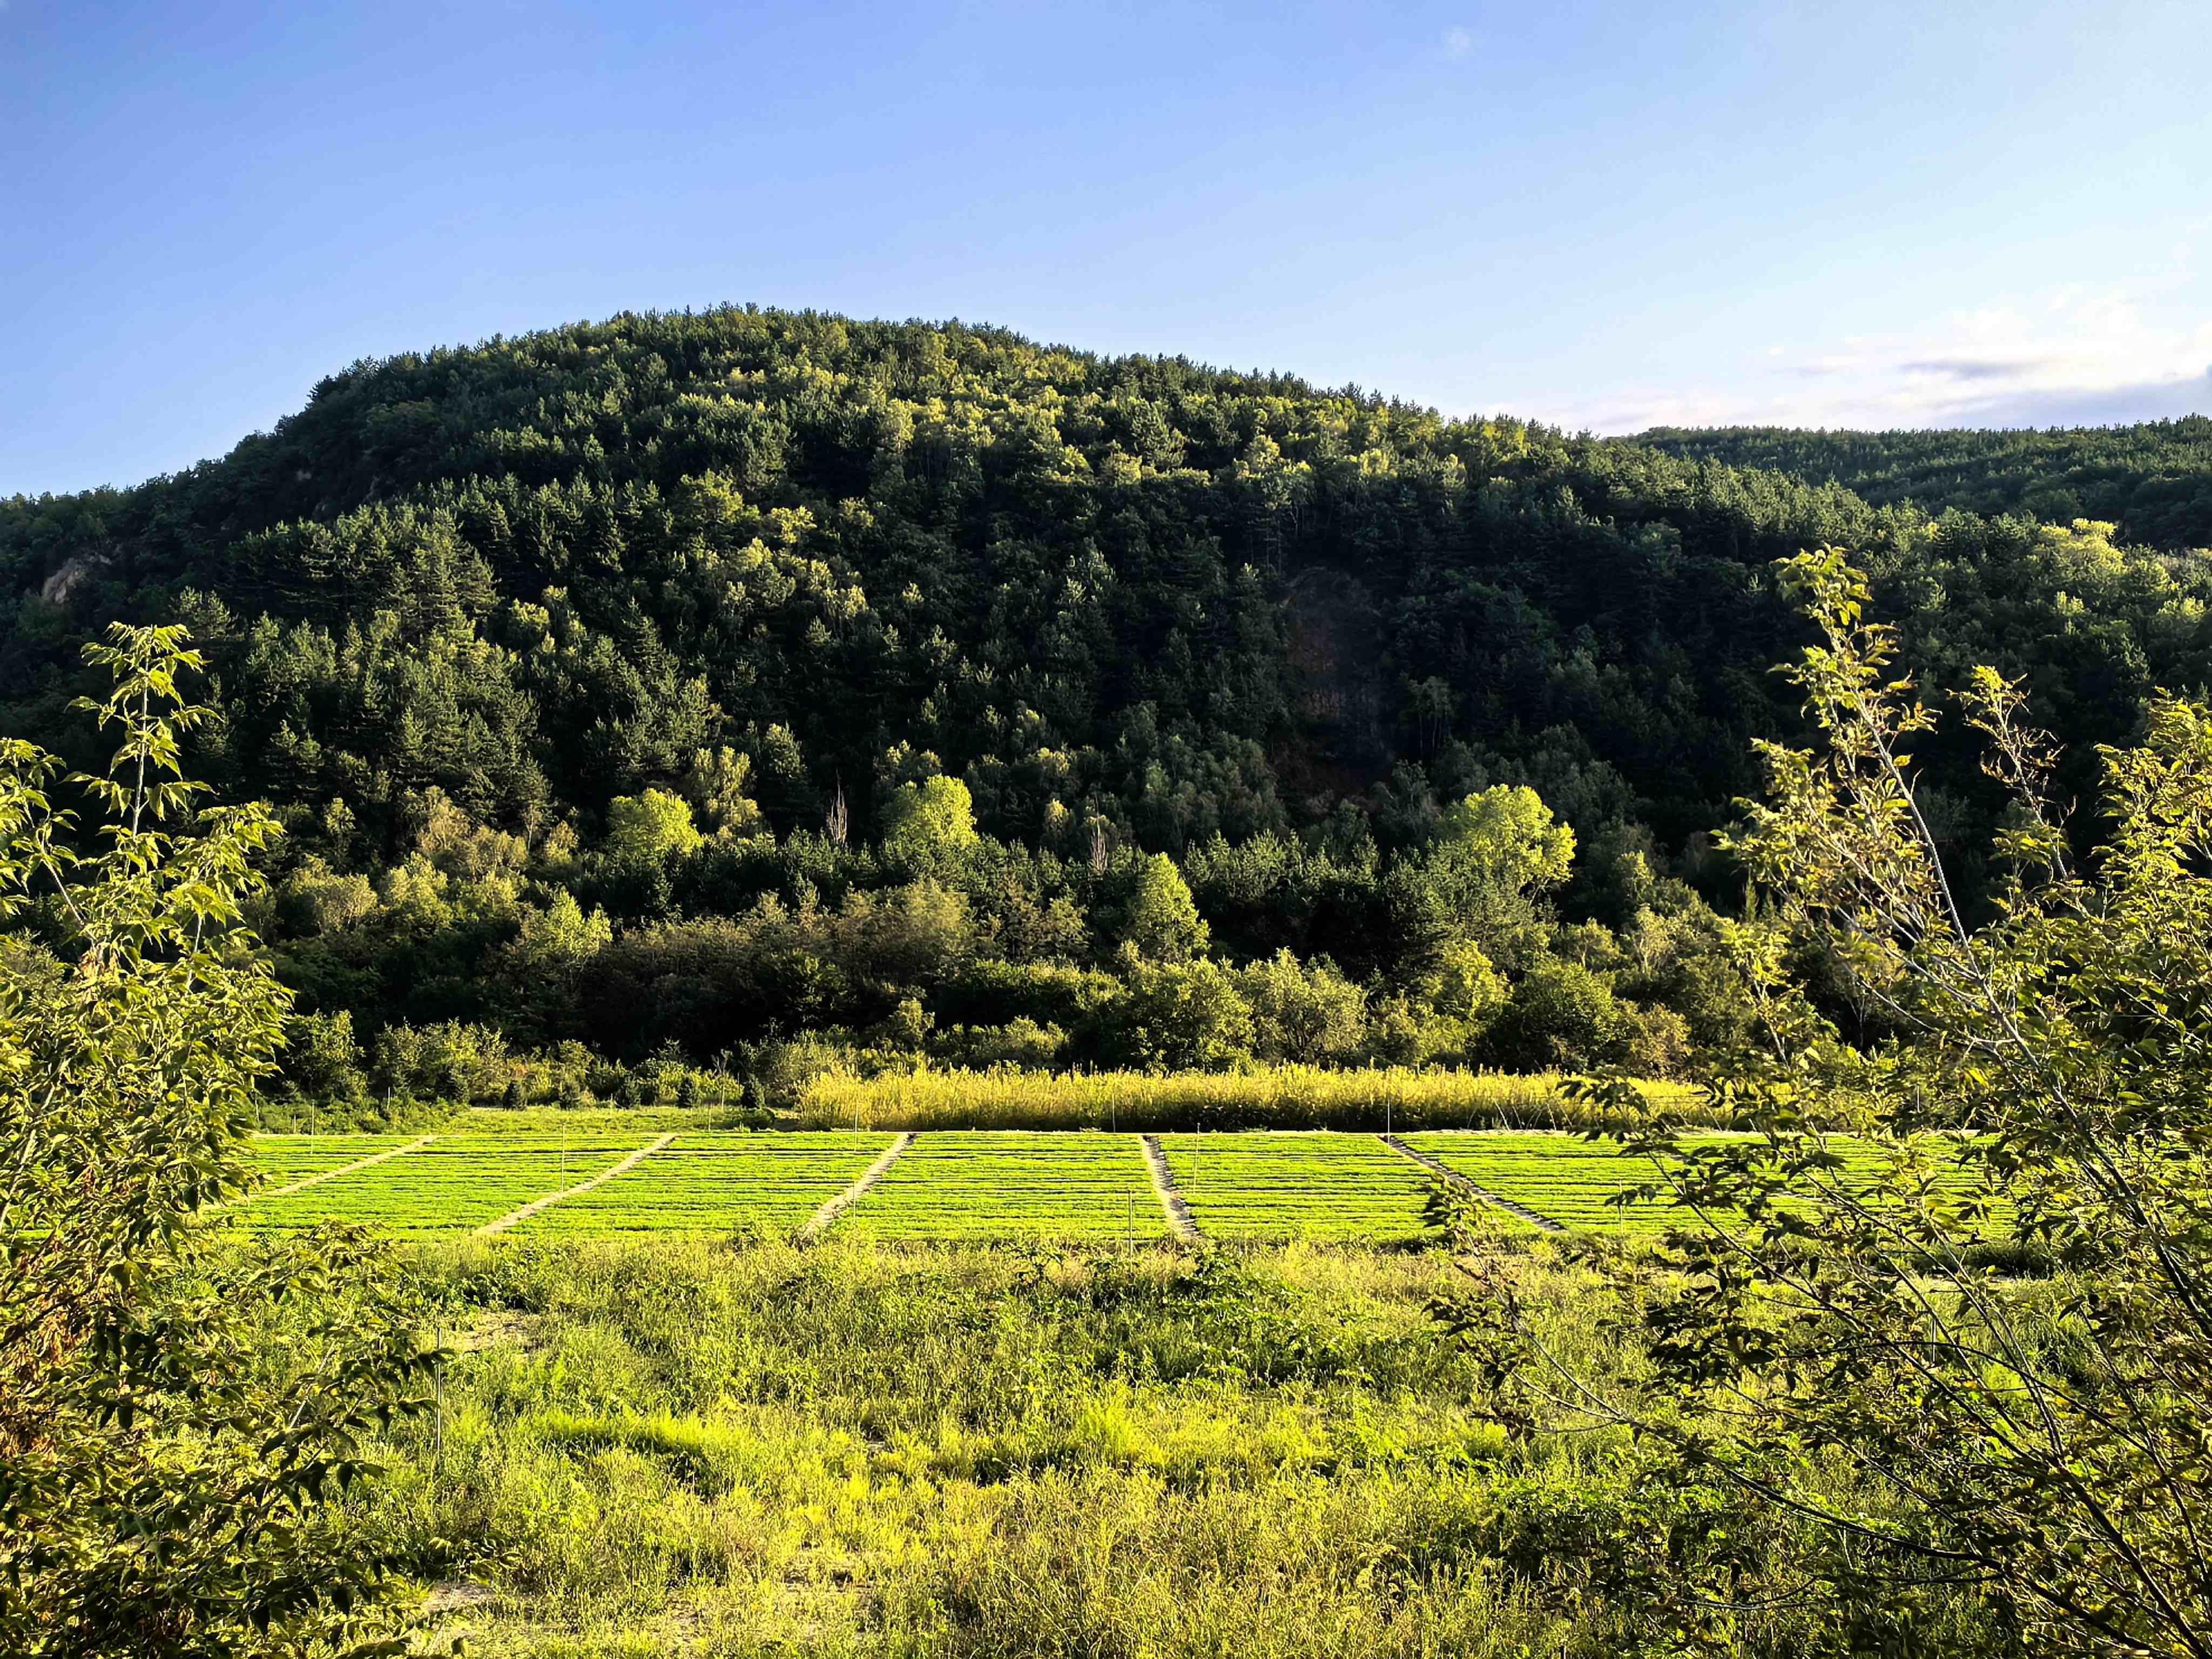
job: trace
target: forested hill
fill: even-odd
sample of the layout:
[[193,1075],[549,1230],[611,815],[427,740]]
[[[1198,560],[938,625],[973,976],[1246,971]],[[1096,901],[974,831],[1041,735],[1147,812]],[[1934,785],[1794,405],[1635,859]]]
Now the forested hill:
[[[1356,390],[1039,346],[1000,331],[733,309],[617,319],[356,366],[319,384],[305,409],[217,461],[132,489],[0,502],[0,574],[20,598],[0,630],[0,725],[89,759],[77,645],[109,617],[185,620],[209,651],[222,720],[196,763],[227,796],[266,795],[292,818],[284,897],[268,921],[308,1007],[356,1012],[363,1036],[395,1019],[475,1018],[533,1042],[577,1036],[631,1050],[670,1034],[700,1054],[766,1030],[903,1018],[1075,1030],[1107,991],[975,992],[979,963],[1129,978],[1112,953],[1249,962],[1285,948],[1361,981],[1370,1009],[1433,991],[1437,961],[1480,908],[1439,849],[1473,845],[1504,821],[1461,804],[1524,783],[1580,834],[1571,875],[1547,875],[1565,912],[1625,927],[1669,872],[1725,897],[1732,878],[1701,849],[1753,783],[1748,743],[1796,720],[1771,665],[1801,642],[1769,566],[1811,544],[1849,546],[1936,689],[1984,659],[2032,677],[2037,710],[2075,746],[2128,737],[2150,688],[2212,683],[2211,581],[2195,561],[2125,550],[2100,531],[1872,505],[1844,488],[1498,419],[1457,422]],[[884,945],[884,919],[774,946],[834,974],[799,984],[750,957],[699,958],[712,918],[845,915],[870,892],[919,903],[917,881],[964,906],[951,956],[917,968]],[[1930,811],[1966,836],[1990,805],[1962,749],[1930,744]],[[1198,913],[1157,938],[1138,920],[1150,852],[1168,854]],[[1509,980],[1553,951],[1518,921],[1480,941]],[[1166,1059],[1127,1035],[1092,1055]],[[566,927],[558,974],[529,953]],[[1586,932],[1580,960],[1613,962]]]
[[2124,539],[2174,550],[2212,548],[2212,416],[2200,415],[2123,427],[2038,430],[1825,431],[1771,428],[1655,428],[1630,441],[1681,458],[1776,469],[1813,482],[1838,482],[1875,504],[1913,503],[1931,514],[1954,508],[1984,514],[2021,514],[2059,524],[2082,518],[2116,522]]

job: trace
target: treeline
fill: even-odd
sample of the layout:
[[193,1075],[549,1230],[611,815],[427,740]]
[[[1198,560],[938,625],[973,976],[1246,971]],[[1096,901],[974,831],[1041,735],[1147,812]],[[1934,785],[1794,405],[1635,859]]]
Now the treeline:
[[[191,761],[228,798],[267,797],[289,827],[264,927],[301,1001],[294,1077],[309,1093],[469,1092],[526,1074],[538,1094],[617,1090],[647,1056],[769,1071],[796,1048],[974,1064],[1216,1068],[1254,1060],[1545,1067],[1614,1060],[1663,1077],[1741,1020],[1718,939],[1740,881],[1710,840],[1753,785],[1749,740],[1796,729],[1796,709],[1768,671],[1798,640],[1771,562],[1818,542],[1851,546],[1931,689],[1984,659],[2026,676],[2078,765],[2136,732],[2150,689],[2212,684],[2211,579],[2195,559],[2130,547],[2108,526],[1875,507],[1845,489],[1495,419],[1457,422],[1353,389],[1039,347],[1003,331],[733,309],[615,320],[354,367],[226,459],[132,489],[0,502],[0,572],[20,601],[0,622],[0,725],[88,759],[77,644],[108,617],[184,619],[210,655],[214,722]],[[2003,805],[1955,736],[1929,746],[1925,808],[1949,840],[1978,844]]]
[[1524,1072],[1610,1061],[1660,1078],[1681,1071],[1695,1044],[1736,1038],[1746,1016],[1709,909],[1684,883],[1653,876],[1640,854],[1622,854],[1613,872],[1629,926],[1563,922],[1553,902],[1574,860],[1575,838],[1529,789],[1499,785],[1461,802],[1419,849],[1342,860],[1288,836],[1214,837],[1182,860],[1102,843],[1077,860],[981,835],[964,783],[938,775],[893,791],[880,842],[860,847],[822,833],[702,832],[700,800],[716,760],[705,753],[674,790],[616,799],[606,837],[580,849],[559,827],[535,841],[483,826],[434,790],[406,854],[371,872],[335,869],[321,851],[299,856],[253,919],[301,1000],[288,1074],[304,1097],[674,1101],[666,1084],[703,1065],[744,1084],[746,1106],[789,1102],[813,1073],[835,1066],[1216,1070],[1249,1061],[1315,1065],[1474,1066]]
[[1990,516],[2012,514],[2063,524],[2084,518],[2114,522],[2124,539],[2171,550],[2212,548],[2212,416],[2198,415],[2121,427],[2067,429],[1831,431],[1771,428],[1653,428],[1632,441],[1681,458],[1779,470],[1806,480],[1838,483],[1877,505],[1912,504],[1932,514],[1954,509]]

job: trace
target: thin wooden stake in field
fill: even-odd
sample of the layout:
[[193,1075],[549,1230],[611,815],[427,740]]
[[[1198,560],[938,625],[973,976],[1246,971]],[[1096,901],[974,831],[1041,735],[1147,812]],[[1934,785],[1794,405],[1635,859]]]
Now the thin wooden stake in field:
[[917,1138],[915,1131],[903,1132],[878,1159],[842,1192],[823,1205],[796,1235],[803,1242],[817,1237],[851,1206],[859,1200],[889,1170]]
[[443,1451],[445,1442],[445,1411],[444,1391],[445,1369],[445,1347],[442,1322],[439,1322],[436,1332],[435,1389],[435,1416],[434,1452],[434,1476],[441,1476]]
[[491,1237],[508,1230],[550,1206],[592,1189],[625,1173],[648,1157],[665,1148],[676,1137],[672,1132],[640,1148],[597,1176],[527,1204],[477,1230],[477,1237]]

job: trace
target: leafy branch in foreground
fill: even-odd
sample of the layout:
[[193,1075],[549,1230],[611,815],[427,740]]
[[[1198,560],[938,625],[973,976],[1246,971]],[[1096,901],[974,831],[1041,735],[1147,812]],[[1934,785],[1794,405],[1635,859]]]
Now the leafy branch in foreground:
[[405,1408],[423,1367],[409,1316],[366,1241],[340,1234],[257,1245],[205,1224],[251,1183],[246,1133],[255,1086],[273,1070],[289,1000],[240,918],[277,825],[258,806],[193,810],[203,787],[181,776],[179,739],[206,711],[180,702],[179,676],[200,665],[179,628],[116,629],[86,654],[115,678],[107,699],[80,704],[121,737],[107,777],[72,779],[102,810],[92,840],[51,797],[60,763],[28,743],[0,741],[0,1651],[19,1656],[205,1656],[394,1650],[376,1607],[390,1563],[340,1498],[368,1472],[363,1437]]
[[[1769,788],[1734,844],[1762,895],[1738,942],[1761,1012],[1762,1042],[1735,1059],[1716,1089],[1759,1133],[1717,1143],[1656,1129],[1643,1139],[1687,1214],[1657,1279],[1638,1281],[1649,1378],[1595,1389],[1493,1314],[1463,1304],[1450,1316],[1512,1355],[1517,1377],[1569,1411],[1633,1425],[1691,1469],[1792,1516],[1817,1553],[1880,1586],[1942,1584],[1975,1595],[2038,1654],[2212,1656],[2212,710],[2168,698],[2152,706],[2141,746],[2102,751],[2109,838],[2087,872],[2077,867],[2046,793],[2052,750],[2021,721],[2021,688],[1981,669],[1961,700],[2014,809],[1996,850],[2009,872],[1984,916],[1966,914],[1915,793],[1911,745],[1935,719],[1892,669],[1893,636],[1863,618],[1867,587],[1837,551],[1785,561],[1784,574],[1823,637],[1790,669],[1826,742],[1817,750],[1762,744]],[[1832,953],[1894,1036],[1865,1053],[1842,1045],[1797,992],[1787,967],[1809,947]],[[1838,1121],[1872,1130],[1878,1152],[1812,1127]]]

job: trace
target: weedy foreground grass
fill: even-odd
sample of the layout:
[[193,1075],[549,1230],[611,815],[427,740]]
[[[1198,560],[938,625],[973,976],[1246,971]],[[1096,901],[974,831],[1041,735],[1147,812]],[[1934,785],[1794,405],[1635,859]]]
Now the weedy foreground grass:
[[[1647,1651],[1635,1608],[1606,1582],[1607,1538],[1671,1524],[1640,1509],[1621,1440],[1589,1432],[1513,1441],[1483,1416],[1479,1370],[1426,1311],[1456,1277],[1443,1255],[1297,1246],[1242,1252],[889,1246],[854,1238],[811,1249],[670,1238],[417,1246],[415,1265],[453,1344],[443,1425],[395,1446],[376,1521],[404,1540],[434,1598],[425,1652],[465,1634],[473,1654],[568,1659],[644,1655],[1153,1656],[1578,1656]],[[1618,1356],[1577,1302],[1582,1271],[1543,1244],[1516,1245],[1552,1345],[1596,1369]],[[1741,1652],[1812,1652],[1783,1612],[1747,1626]]]

